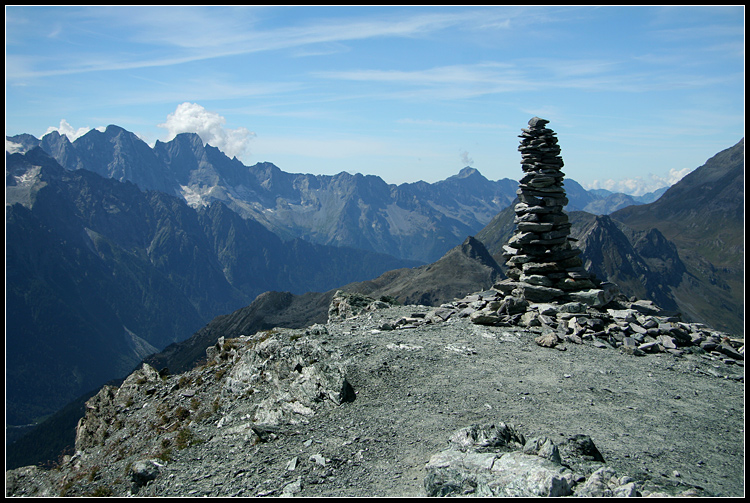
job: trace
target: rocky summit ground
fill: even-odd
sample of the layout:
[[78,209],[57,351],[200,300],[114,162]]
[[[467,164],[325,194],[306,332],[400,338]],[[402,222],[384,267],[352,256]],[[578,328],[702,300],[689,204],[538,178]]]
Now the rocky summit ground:
[[426,464],[449,446],[448,439],[457,431],[474,425],[506,423],[528,438],[545,437],[560,445],[577,435],[588,435],[610,469],[642,495],[744,496],[744,362],[734,362],[709,354],[652,353],[639,356],[587,343],[545,348],[533,342],[538,333],[522,328],[476,325],[467,318],[453,317],[442,323],[398,324],[397,320],[426,318],[435,308],[423,306],[381,306],[348,319],[299,330],[283,329],[254,334],[230,334],[209,352],[207,363],[181,375],[161,376],[149,367],[135,373],[118,389],[105,389],[90,401],[75,455],[63,458],[59,467],[47,472],[29,466],[6,473],[6,495],[219,496],[353,496],[357,497],[426,496]]

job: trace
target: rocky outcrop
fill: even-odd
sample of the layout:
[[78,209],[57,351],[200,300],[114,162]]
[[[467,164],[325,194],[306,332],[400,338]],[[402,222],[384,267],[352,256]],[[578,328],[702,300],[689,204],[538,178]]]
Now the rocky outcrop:
[[699,495],[695,488],[674,486],[667,489],[638,481],[633,477],[619,473],[609,467],[589,436],[580,434],[564,439],[557,445],[547,436],[537,436],[527,439],[511,425],[501,422],[473,425],[456,431],[448,440],[448,448],[431,456],[425,467],[424,489],[428,496],[521,497],[656,497],[673,496],[682,497]]
[[321,408],[336,407],[355,400],[356,394],[346,376],[346,367],[338,355],[325,349],[319,340],[307,335],[325,335],[325,325],[318,325],[299,331],[276,329],[234,338],[220,338],[216,344],[206,349],[206,363],[185,373],[173,376],[161,374],[148,364],[132,373],[119,387],[105,386],[86,403],[86,412],[76,428],[75,455],[62,458],[65,475],[55,470],[48,472],[28,467],[6,473],[6,485],[10,495],[46,496],[83,495],[112,495],[111,489],[99,481],[104,466],[124,472],[129,482],[128,494],[136,494],[159,476],[161,468],[172,458],[172,453],[204,442],[215,433],[241,436],[252,444],[270,441],[278,436],[279,431],[294,425],[307,423]]
[[[355,394],[340,363],[325,350],[316,339],[303,338],[292,344],[284,343],[281,339],[269,335],[250,350],[243,351],[234,345],[259,339],[242,338],[230,344],[221,339],[218,344],[223,352],[228,351],[229,358],[236,359],[224,383],[222,394],[229,400],[246,395],[265,396],[257,405],[253,417],[254,423],[263,425],[298,424],[315,413],[315,409],[326,403],[337,405],[355,400]],[[213,360],[222,359],[222,353],[209,348],[208,355],[216,354]]]
[[457,431],[448,440],[449,448],[432,456],[426,465],[425,490],[428,496],[459,496],[546,497],[575,496],[601,497],[608,496],[641,496],[633,479],[627,476],[618,476],[613,469],[605,466],[604,460],[588,435],[579,435],[562,441],[563,451],[546,436],[537,436],[528,440],[511,425],[500,422],[496,424],[473,425]]
[[379,309],[388,308],[393,302],[387,298],[376,299],[357,293],[345,292],[340,290],[335,292],[334,296],[329,306],[328,315],[329,321],[339,321],[359,315],[363,313]]

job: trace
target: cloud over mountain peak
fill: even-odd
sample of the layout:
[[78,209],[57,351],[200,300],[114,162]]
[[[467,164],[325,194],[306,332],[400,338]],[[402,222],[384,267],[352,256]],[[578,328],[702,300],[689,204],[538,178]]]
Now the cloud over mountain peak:
[[188,132],[197,133],[204,142],[216,147],[231,157],[236,157],[241,159],[248,150],[250,142],[256,135],[244,127],[229,129],[225,128],[226,119],[218,113],[207,110],[202,106],[196,103],[185,102],[177,106],[174,112],[168,115],[166,121],[158,126],[167,129],[169,136],[166,141],[171,141],[178,134]]

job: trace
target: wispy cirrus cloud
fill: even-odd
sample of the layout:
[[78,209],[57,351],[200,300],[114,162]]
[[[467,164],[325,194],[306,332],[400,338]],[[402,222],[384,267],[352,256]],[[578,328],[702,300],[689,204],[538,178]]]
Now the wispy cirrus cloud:
[[[261,52],[328,44],[326,51],[343,51],[343,47],[334,45],[365,39],[389,37],[415,37],[424,36],[449,28],[477,26],[481,22],[486,25],[496,18],[495,27],[507,25],[507,14],[472,9],[437,13],[417,11],[401,15],[353,16],[348,18],[322,19],[302,24],[261,29],[257,27],[257,18],[262,17],[263,9],[242,8],[160,7],[142,7],[134,8],[118,6],[106,8],[82,8],[54,11],[62,17],[55,25],[55,37],[60,44],[75,46],[80,51],[71,53],[62,61],[53,57],[47,59],[20,54],[11,54],[11,63],[6,73],[9,78],[45,77],[97,71],[107,71],[170,66],[197,61]],[[141,44],[144,50],[136,54],[105,50],[97,51],[97,46],[86,46],[85,39],[94,34],[103,40],[109,39],[114,43],[119,39],[125,39],[130,43]],[[9,43],[32,36],[42,37],[42,33],[26,33],[19,29],[22,24],[26,25],[27,17],[15,14],[5,21],[14,34]],[[319,47],[308,50],[306,54],[320,54]],[[107,32],[99,32],[98,25],[111,27]],[[305,55],[305,51],[297,51],[296,56]]]
[[493,123],[462,122],[446,121],[440,121],[425,119],[416,119],[406,118],[404,119],[399,119],[396,123],[424,126],[432,126],[444,128],[461,129],[516,129],[508,125]]
[[[697,72],[693,74],[660,67],[649,68],[633,65],[629,60],[525,59],[506,62],[484,62],[473,64],[444,66],[412,70],[392,70],[364,69],[314,72],[312,76],[322,79],[357,82],[367,84],[378,83],[401,87],[401,96],[405,98],[417,98],[421,95],[424,99],[469,97],[489,94],[539,91],[557,89],[571,89],[587,91],[620,92],[632,93],[704,87],[715,84],[728,78],[708,76]],[[393,90],[380,89],[392,97],[397,97]]]

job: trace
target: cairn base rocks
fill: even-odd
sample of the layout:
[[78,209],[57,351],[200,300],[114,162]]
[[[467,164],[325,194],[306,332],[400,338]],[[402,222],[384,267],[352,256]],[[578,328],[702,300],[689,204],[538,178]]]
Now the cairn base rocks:
[[602,283],[601,288],[578,292],[555,292],[549,296],[549,288],[525,285],[511,280],[497,282],[490,290],[475,293],[442,305],[420,319],[399,320],[395,326],[413,328],[421,324],[449,322],[453,318],[468,318],[473,324],[527,328],[539,346],[561,349],[563,343],[590,344],[603,348],[615,348],[626,354],[637,356],[667,352],[677,356],[687,353],[707,354],[713,357],[742,365],[744,361],[744,340],[709,328],[700,323],[682,322],[679,313],[663,310],[648,300],[630,300],[619,294],[617,286],[611,283]]

